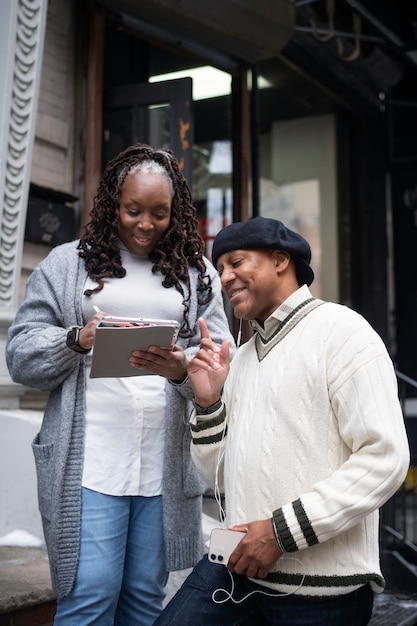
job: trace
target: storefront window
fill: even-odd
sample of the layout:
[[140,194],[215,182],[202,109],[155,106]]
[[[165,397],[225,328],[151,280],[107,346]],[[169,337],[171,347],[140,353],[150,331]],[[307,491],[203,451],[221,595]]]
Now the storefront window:
[[311,289],[316,297],[320,297],[321,293],[321,244],[320,221],[320,182],[316,179],[301,181],[279,185],[268,179],[261,179],[260,190],[260,215],[281,220],[287,226],[301,235],[309,242],[312,250],[312,264],[315,274],[315,278]]
[[269,131],[262,134],[260,140],[260,214],[280,220],[307,239],[312,247],[312,266],[316,275],[311,290],[314,296],[338,301],[338,277],[336,144],[335,121],[333,115],[324,115],[294,119],[270,121]]
[[218,231],[226,225],[232,222],[232,153],[231,128],[224,121],[230,119],[231,83],[231,75],[216,68],[207,65],[152,76],[148,82],[154,83],[162,81],[190,77],[193,82],[194,133],[192,191],[199,218],[201,233],[206,243],[206,254],[210,259],[213,240]]
[[130,143],[140,141],[148,143],[155,147],[166,145],[172,148],[173,127],[169,111],[175,101],[152,103],[152,96],[145,104],[133,101],[129,94],[129,105],[123,109],[106,106],[117,90],[128,91],[129,85],[142,92],[141,85],[157,86],[163,83],[173,83],[185,78],[192,80],[192,94],[190,122],[192,126],[191,156],[192,163],[186,176],[190,185],[199,220],[201,233],[206,243],[206,254],[210,258],[213,239],[219,230],[232,221],[232,146],[231,75],[219,69],[203,63],[199,64],[195,60],[171,50],[148,43],[130,34],[113,31],[110,27],[106,36],[114,39],[113,45],[126,59],[105,59],[105,92],[103,150],[103,164]]

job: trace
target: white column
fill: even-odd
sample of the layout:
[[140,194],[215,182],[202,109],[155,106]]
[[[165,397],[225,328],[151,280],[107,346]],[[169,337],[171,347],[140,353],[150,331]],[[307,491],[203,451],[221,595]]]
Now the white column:
[[48,0],[0,0],[0,57],[2,61],[2,70],[0,74],[0,254],[0,408],[17,408],[21,387],[12,383],[7,370],[4,354],[7,330],[14,317],[18,302],[23,243],[31,168],[32,152],[35,131],[38,97],[42,66],[44,39],[47,15]]

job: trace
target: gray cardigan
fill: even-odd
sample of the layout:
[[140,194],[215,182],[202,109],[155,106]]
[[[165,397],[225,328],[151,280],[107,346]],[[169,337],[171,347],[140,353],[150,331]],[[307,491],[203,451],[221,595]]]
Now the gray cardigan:
[[[66,334],[72,325],[83,325],[81,303],[86,274],[83,260],[78,256],[77,241],[54,248],[34,271],[27,282],[26,295],[9,330],[6,358],[11,377],[15,382],[49,392],[49,396],[40,432],[32,443],[37,473],[39,505],[49,557],[53,588],[58,598],[70,593],[74,583],[79,553],[80,530],[81,490],[83,466],[85,399],[85,377],[84,356],[66,348]],[[187,380],[179,386],[166,382],[166,428],[163,479],[163,508],[166,566],[169,571],[192,567],[204,553],[201,521],[202,499],[206,486],[191,461],[189,420],[192,391]],[[207,304],[199,307],[196,296],[197,270],[190,268],[192,291],[189,315],[190,325],[196,332],[191,339],[179,339],[177,344],[185,349],[187,356],[194,354],[199,344],[198,317],[204,317],[212,337],[217,343],[230,337],[233,352],[234,345],[224,311],[218,275],[209,261],[205,260],[213,284],[213,299]]]

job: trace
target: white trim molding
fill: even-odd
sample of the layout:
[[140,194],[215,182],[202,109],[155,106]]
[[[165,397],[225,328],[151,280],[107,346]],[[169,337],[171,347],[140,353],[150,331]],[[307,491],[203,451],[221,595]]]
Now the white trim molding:
[[6,60],[3,66],[6,70],[0,95],[0,117],[1,121],[0,140],[0,188],[1,210],[0,251],[0,309],[16,309],[18,299],[22,251],[31,168],[31,161],[36,122],[37,107],[42,64],[44,38],[47,15],[48,0],[2,0],[1,13],[8,11],[8,19],[1,28],[8,42]]
[[0,408],[12,408],[18,405],[19,386],[11,382],[5,362],[4,351],[8,327],[13,319],[18,303],[23,244],[31,169],[32,154],[43,57],[43,50],[47,16],[48,0],[2,0],[0,10],[0,56],[3,70],[0,74],[0,262]]

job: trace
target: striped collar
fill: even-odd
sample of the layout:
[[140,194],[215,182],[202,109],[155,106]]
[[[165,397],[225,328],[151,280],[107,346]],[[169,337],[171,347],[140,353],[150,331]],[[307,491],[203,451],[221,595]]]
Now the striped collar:
[[296,309],[304,302],[312,298],[312,295],[307,285],[303,285],[289,296],[265,321],[263,326],[256,320],[250,320],[249,324],[254,331],[256,332],[265,340],[272,336],[284,320]]

